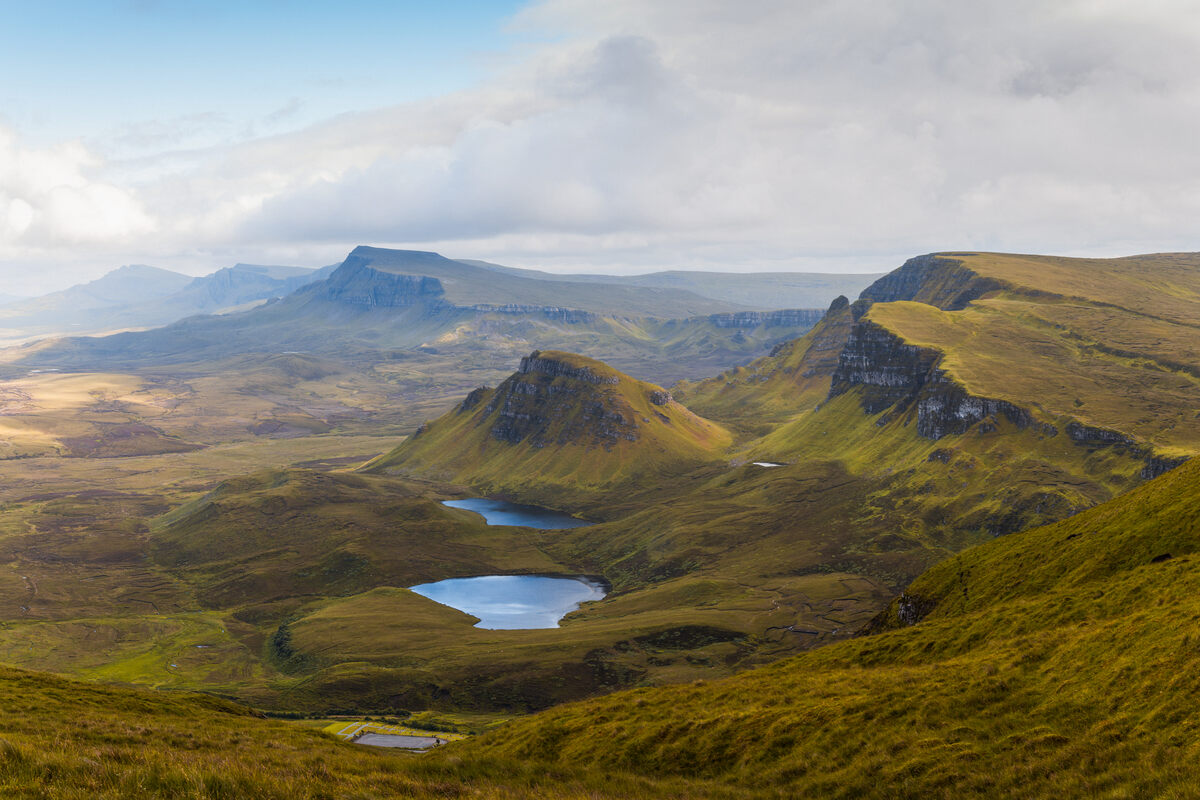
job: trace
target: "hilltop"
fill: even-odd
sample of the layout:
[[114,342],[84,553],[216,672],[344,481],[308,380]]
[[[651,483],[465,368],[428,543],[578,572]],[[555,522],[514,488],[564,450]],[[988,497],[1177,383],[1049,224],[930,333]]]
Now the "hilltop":
[[662,387],[637,380],[593,359],[559,351],[536,351],[521,360],[518,371],[494,388],[477,388],[455,409],[423,428],[390,453],[370,464],[370,469],[383,472],[404,470],[438,474],[444,478],[481,487],[485,491],[545,490],[554,487],[580,491],[602,490],[624,482],[653,479],[656,473],[671,472],[718,459],[732,440],[723,428],[688,411]]

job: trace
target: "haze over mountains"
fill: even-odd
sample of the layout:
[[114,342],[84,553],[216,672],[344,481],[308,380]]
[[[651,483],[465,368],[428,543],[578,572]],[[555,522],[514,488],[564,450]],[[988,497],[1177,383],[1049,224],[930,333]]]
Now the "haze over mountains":
[[[368,260],[374,270],[436,276],[448,290],[447,298],[467,305],[550,306],[557,304],[570,309],[672,318],[731,311],[822,308],[835,295],[859,291],[878,275],[837,275],[774,273],[731,274],[678,271],[629,276],[556,274],[467,260],[453,262],[436,255],[358,247],[353,258]],[[119,329],[161,326],[189,316],[243,310],[250,304],[286,296],[305,285],[329,278],[339,263],[319,269],[238,264],[198,278],[144,265],[125,265],[91,282],[35,298],[0,295],[0,342],[49,335],[97,334]],[[548,281],[564,285],[547,288]],[[641,291],[619,287],[642,287]]]
[[198,278],[144,265],[132,265],[119,268],[96,280],[37,298],[23,299],[0,307],[0,341],[11,341],[49,335],[69,335],[102,333],[123,328],[143,328],[166,324],[191,315],[216,313],[287,294],[308,283],[325,277],[331,268],[317,270],[295,267],[238,264]]

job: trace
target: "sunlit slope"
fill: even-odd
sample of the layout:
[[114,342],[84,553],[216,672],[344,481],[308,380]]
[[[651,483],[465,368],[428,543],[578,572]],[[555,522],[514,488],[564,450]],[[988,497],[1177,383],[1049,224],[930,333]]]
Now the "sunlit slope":
[[[39,673],[0,668],[0,795],[19,800],[123,800],[133,798],[184,800],[251,798],[258,800],[317,800],[323,798],[432,798],[463,797],[560,800],[593,800],[600,798],[691,797],[707,795],[710,787],[694,781],[646,779],[578,770],[535,772],[523,763],[500,760],[466,763],[450,757],[420,757],[348,743],[316,730],[323,722],[295,723],[263,719],[248,709],[211,696],[132,690],[84,683]],[[740,791],[720,796],[748,797]]]
[[809,334],[752,363],[708,380],[681,384],[675,392],[690,408],[739,432],[743,459],[780,461],[837,460],[856,476],[890,476],[889,489],[868,500],[907,534],[933,542],[964,543],[1058,519],[1123,492],[1200,451],[1200,255],[1156,255],[1104,260],[952,252],[918,257],[872,284],[854,304],[836,303]]
[[[642,518],[631,528],[603,525],[566,532],[485,525],[479,515],[439,504],[445,488],[396,478],[293,470],[263,473],[225,482],[217,490],[153,521],[149,546],[159,574],[195,604],[186,611],[142,621],[159,646],[136,650],[133,623],[96,619],[22,626],[0,637],[0,656],[23,655],[27,646],[54,652],[53,667],[105,679],[208,688],[268,706],[294,709],[470,707],[528,710],[629,686],[690,680],[763,663],[867,622],[894,592],[857,574],[800,570],[820,557],[789,534],[793,515],[804,506],[786,502],[787,479],[771,486],[772,497],[785,500],[778,512],[758,507],[767,475],[740,468],[737,473],[749,495],[739,517],[692,505],[671,528],[672,544],[653,540],[664,532],[661,519]],[[553,629],[493,631],[472,627],[477,620],[403,588],[449,577],[498,573],[603,574],[613,577],[614,592],[602,602],[587,604]],[[680,570],[681,561],[696,560],[704,549],[719,553],[761,519],[743,558]],[[647,545],[654,553],[622,559],[623,550]],[[82,653],[70,637],[83,635],[92,644]],[[691,521],[694,511],[710,516],[706,529]],[[165,613],[170,597],[162,590],[154,597]],[[108,642],[110,629],[125,637],[122,647]],[[798,619],[804,622],[804,635],[788,633]],[[818,484],[826,473],[818,471],[807,480]]]
[[1194,699],[1200,687],[1196,618],[1200,618],[1200,465],[1189,464],[1119,498],[1058,524],[1001,538],[931,568],[893,609],[893,623],[928,616],[915,626],[840,643],[723,681],[624,693],[563,707],[516,722],[462,749],[465,758],[484,754],[666,774],[709,777],[745,788],[771,787],[795,797],[964,797],[1192,796],[1200,786],[1195,766],[1200,747],[1192,733],[1200,723]]
[[660,387],[631,378],[594,359],[558,351],[536,351],[521,362],[520,370],[494,389],[478,388],[456,409],[423,427],[419,432],[369,467],[376,471],[420,471],[495,491],[521,487],[593,489],[719,459],[732,440],[727,430],[690,412]]
[[701,413],[728,424],[741,433],[743,438],[768,433],[779,423],[815,408],[828,396],[831,376],[861,307],[853,308],[844,297],[839,297],[813,329],[803,336],[776,346],[770,354],[711,378],[698,381],[682,381],[673,390],[680,400]]

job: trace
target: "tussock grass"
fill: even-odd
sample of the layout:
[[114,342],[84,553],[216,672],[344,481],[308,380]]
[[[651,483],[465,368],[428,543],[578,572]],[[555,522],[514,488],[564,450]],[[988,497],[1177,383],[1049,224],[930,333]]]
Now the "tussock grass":
[[928,617],[917,625],[836,644],[726,680],[623,694],[564,707],[514,723],[465,746],[466,751],[559,762],[583,762],[649,774],[690,774],[750,787],[785,787],[796,795],[830,797],[1188,797],[1200,788],[1196,765],[1200,711],[1192,700],[1200,689],[1200,500],[1200,465],[1189,464],[1124,496],[1060,523],[1010,536],[967,551],[929,570],[892,608],[893,625],[906,602],[923,609]]

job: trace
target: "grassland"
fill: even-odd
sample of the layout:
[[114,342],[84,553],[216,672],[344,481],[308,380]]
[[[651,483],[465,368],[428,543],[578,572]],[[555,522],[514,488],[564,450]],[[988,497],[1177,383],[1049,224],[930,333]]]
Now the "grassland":
[[1200,536],[1200,465],[1189,464],[1125,495],[1054,525],[1007,536],[947,560],[919,579],[893,609],[920,607],[918,624],[838,643],[727,679],[623,692],[525,717],[421,757],[375,752],[332,740],[308,725],[257,719],[242,708],[217,699],[128,691],[10,670],[0,671],[0,786],[14,797],[425,797],[959,797],[1189,797],[1197,792],[1195,731],[1200,721],[1192,699],[1200,688],[1196,620],[1200,619]]
[[245,708],[214,697],[118,689],[0,667],[0,793],[11,798],[50,800],[153,798],[180,800],[229,800],[252,797],[267,800],[314,800],[337,797],[371,800],[400,797],[425,798],[467,797],[590,800],[597,798],[687,797],[706,796],[733,798],[756,796],[740,790],[716,790],[693,781],[606,774],[577,769],[551,769],[500,759],[467,762],[456,758],[435,759],[357,746],[301,724],[262,719]]
[[[842,647],[922,571],[994,536],[1069,516],[1125,493],[1145,481],[1146,455],[1187,456],[1195,446],[1191,325],[1173,300],[1159,314],[1139,299],[1151,262],[1117,269],[1132,299],[1123,306],[1069,277],[1093,264],[956,255],[990,281],[990,291],[959,310],[942,309],[937,291],[961,292],[960,275],[923,286],[925,303],[897,300],[836,306],[813,333],[742,369],[677,388],[675,399],[583,356],[554,355],[570,369],[586,368],[600,379],[584,391],[563,376],[524,377],[477,394],[374,467],[406,469],[407,475],[336,473],[390,447],[407,424],[448,407],[452,394],[501,369],[491,359],[516,345],[505,337],[463,361],[478,331],[459,327],[434,347],[366,367],[305,354],[226,361],[230,373],[163,374],[15,375],[13,420],[41,433],[43,449],[0,463],[10,480],[0,492],[0,660],[103,680],[215,691],[277,709],[368,711],[459,708],[525,710],[617,689],[714,679],[821,645]],[[966,392],[1027,407],[1034,425],[994,416],[935,440],[916,431],[917,399],[868,412],[864,385],[830,397],[831,378],[859,324],[877,325],[906,346],[937,353],[937,368]],[[603,574],[614,583],[611,596],[570,616],[558,630],[503,632],[476,630],[470,618],[410,594],[404,587],[440,578],[496,572]],[[579,513],[602,524],[560,533],[491,527],[437,500],[494,490]],[[74,452],[69,444],[109,424],[144,424],[169,440],[206,445],[191,452]],[[1154,287],[1186,300],[1189,285],[1169,263]],[[1067,432],[1076,423],[1129,438],[1078,440]],[[493,436],[506,407],[527,426]],[[1022,284],[1038,265],[1053,278],[1044,291]],[[427,371],[434,364],[471,365],[440,380]],[[691,349],[706,333],[679,333]]]
[[1187,797],[1197,792],[1195,731],[1200,719],[1192,699],[1199,688],[1196,620],[1200,619],[1197,520],[1200,465],[1190,464],[1115,500],[1054,525],[1012,535],[962,553],[929,570],[892,608],[894,621],[920,608],[926,617],[914,626],[843,642],[726,680],[618,694],[523,719],[464,746],[466,757],[496,755],[554,763],[581,763],[648,774],[701,776],[741,787],[780,788],[794,796],[851,797]]

